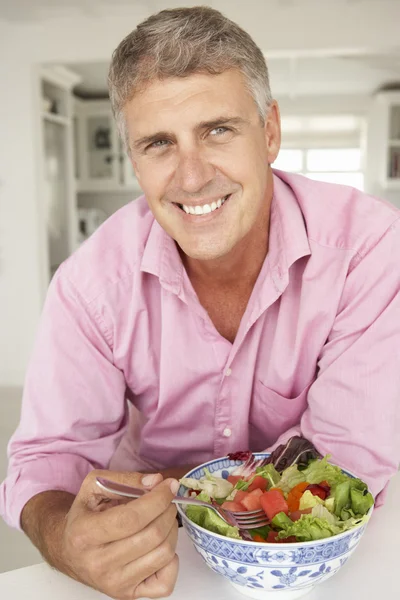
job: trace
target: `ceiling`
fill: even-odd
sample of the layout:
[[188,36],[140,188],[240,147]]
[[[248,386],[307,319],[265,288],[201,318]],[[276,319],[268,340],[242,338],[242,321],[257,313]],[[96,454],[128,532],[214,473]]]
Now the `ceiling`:
[[[377,55],[322,57],[284,58],[266,58],[269,66],[271,86],[273,94],[277,97],[287,96],[291,97],[313,95],[370,95],[382,87],[391,86],[396,82],[400,82],[400,52],[386,55]],[[82,82],[76,89],[77,94],[85,98],[107,96],[107,75],[108,65],[104,63],[83,63],[65,65],[82,77]]]
[[[220,10],[225,10],[228,2],[233,4],[242,0],[209,0],[205,2],[200,0],[194,2],[188,0],[60,0],[0,0],[0,19],[12,21],[31,21],[59,17],[70,17],[86,15],[92,17],[117,15],[131,12],[136,9],[143,9],[149,14],[166,8],[204,4],[215,7]],[[277,6],[290,8],[295,5],[300,5],[305,2],[320,4],[324,2],[361,5],[362,4],[381,3],[382,0],[259,0],[260,6],[269,4],[272,8]],[[253,6],[257,3],[257,0],[252,0]]]
[[[400,81],[400,38],[386,40],[383,31],[377,31],[377,36],[368,36],[368,45],[349,55],[339,47],[317,56],[308,55],[297,50],[295,57],[291,51],[268,52],[268,36],[264,33],[266,56],[270,71],[271,85],[274,95],[292,97],[314,94],[370,94],[381,87]],[[297,8],[303,14],[306,8],[313,13],[317,7],[333,6],[340,16],[340,6],[350,7],[365,11],[372,7],[381,12],[387,7],[396,7],[395,12],[387,8],[386,19],[393,18],[399,7],[399,23],[400,19],[400,0],[245,0],[209,0],[205,2],[201,0],[0,0],[0,19],[16,24],[50,20],[58,17],[75,19],[84,15],[95,23],[97,16],[105,21],[114,16],[123,16],[135,12],[142,17],[167,7],[206,4],[226,12],[228,7],[236,10],[246,19],[246,28],[252,36],[263,29],[270,10],[289,15],[291,9]],[[83,78],[78,90],[80,94],[87,96],[101,96],[107,93],[106,79],[107,65],[102,63],[68,65]],[[301,27],[305,36],[317,33],[307,29],[308,21],[290,24],[296,28]]]

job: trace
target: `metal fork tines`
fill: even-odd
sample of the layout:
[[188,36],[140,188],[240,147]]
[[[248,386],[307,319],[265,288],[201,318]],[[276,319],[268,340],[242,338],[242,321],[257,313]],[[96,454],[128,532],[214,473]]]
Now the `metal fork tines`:
[[260,510],[249,512],[248,511],[242,512],[234,512],[223,509],[221,507],[211,506],[227,523],[240,529],[244,529],[248,530],[258,528],[268,524],[269,521],[264,512],[265,511]]
[[[195,505],[204,506],[213,510],[230,525],[246,530],[261,527],[269,523],[269,522],[263,510],[236,512],[226,510],[216,503],[212,504],[190,497],[176,496],[172,499],[172,503],[184,505]],[[118,483],[104,478],[96,477],[96,484],[102,489],[112,493],[120,495],[125,497],[136,498],[140,497],[148,493],[147,491],[123,484]]]

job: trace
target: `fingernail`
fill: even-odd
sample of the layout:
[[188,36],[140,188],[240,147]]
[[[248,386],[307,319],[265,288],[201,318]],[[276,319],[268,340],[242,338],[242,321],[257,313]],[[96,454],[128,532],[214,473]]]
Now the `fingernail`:
[[176,495],[179,489],[180,485],[180,483],[176,480],[172,480],[170,484],[170,488],[173,494]]
[[155,474],[148,474],[142,477],[142,484],[145,486],[152,486],[156,481],[157,475]]

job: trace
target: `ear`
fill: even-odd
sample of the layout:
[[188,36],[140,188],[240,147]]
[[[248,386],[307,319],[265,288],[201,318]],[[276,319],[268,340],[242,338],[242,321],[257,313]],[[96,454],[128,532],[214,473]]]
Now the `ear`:
[[281,141],[281,134],[280,113],[278,104],[274,99],[268,110],[265,123],[265,133],[267,148],[268,163],[271,164],[276,160],[280,149]]
[[133,159],[131,155],[129,157],[135,174],[136,178],[140,185],[141,185],[141,181],[140,172],[138,166],[137,161]]

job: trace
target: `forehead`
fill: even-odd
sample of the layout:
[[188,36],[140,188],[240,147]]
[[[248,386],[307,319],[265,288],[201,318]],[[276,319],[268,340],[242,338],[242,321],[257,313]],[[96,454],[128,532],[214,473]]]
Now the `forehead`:
[[182,125],[193,121],[193,125],[214,115],[220,115],[225,113],[230,116],[245,116],[249,118],[252,112],[257,113],[257,107],[245,84],[244,76],[238,70],[228,70],[220,74],[214,75],[199,73],[184,77],[176,77],[153,81],[133,97],[124,108],[124,113],[130,134],[139,135],[147,128],[156,129],[160,126],[164,129],[168,123],[170,128],[174,125]]

